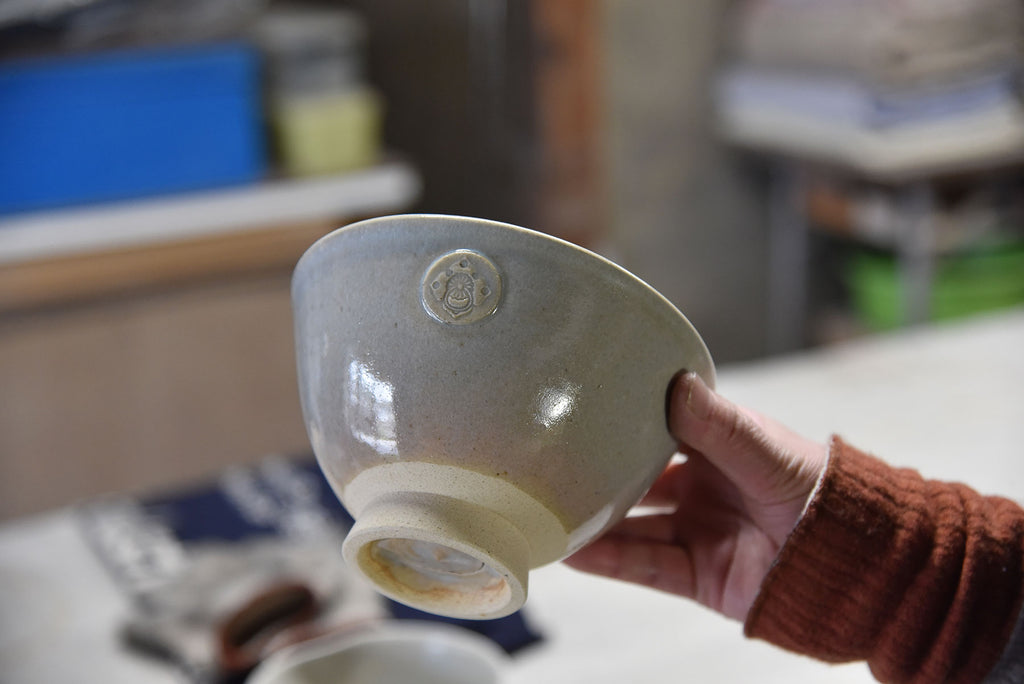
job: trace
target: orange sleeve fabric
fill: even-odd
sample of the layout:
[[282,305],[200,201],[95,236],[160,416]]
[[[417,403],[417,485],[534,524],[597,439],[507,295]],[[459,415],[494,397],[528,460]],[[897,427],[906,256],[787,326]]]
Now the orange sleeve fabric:
[[766,577],[746,620],[745,634],[827,662],[867,661],[875,678],[888,684],[979,684],[998,661],[1010,637],[1024,598],[1024,510],[1008,499],[983,496],[963,485],[924,480],[915,470],[893,468],[834,437],[828,466],[818,489]]

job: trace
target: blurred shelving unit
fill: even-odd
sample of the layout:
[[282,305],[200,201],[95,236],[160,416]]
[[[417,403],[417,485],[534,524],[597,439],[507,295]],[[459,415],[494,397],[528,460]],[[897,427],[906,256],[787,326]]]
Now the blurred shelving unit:
[[409,210],[420,194],[419,172],[403,160],[394,159],[342,175],[286,180],[114,204],[0,217],[0,426],[0,518],[24,514],[107,492],[136,491],[190,481],[263,454],[308,450],[295,387],[289,288],[291,271],[300,255],[318,238],[352,220]]
[[961,139],[956,147],[924,159],[912,153],[902,158],[892,154],[892,149],[875,157],[865,150],[885,148],[883,135],[865,146],[852,145],[848,155],[836,149],[816,148],[806,145],[808,138],[799,136],[800,120],[755,121],[738,117],[724,123],[726,139],[737,147],[767,159],[771,169],[769,207],[769,344],[774,352],[788,351],[802,346],[807,325],[810,246],[809,231],[829,229],[813,220],[811,187],[817,177],[855,182],[862,181],[887,189],[898,212],[886,234],[871,236],[846,232],[843,236],[876,248],[893,251],[898,261],[902,291],[901,318],[906,325],[928,321],[936,259],[945,249],[938,244],[936,187],[948,178],[975,178],[979,183],[996,176],[1020,173],[1024,166],[1024,118],[1015,126],[998,129],[982,127],[969,139]]
[[419,194],[419,178],[405,162],[391,161],[364,170],[331,176],[281,180],[186,195],[0,217],[0,313],[36,308],[211,277],[290,267],[311,243],[348,219],[391,212],[409,206]]
[[770,345],[775,352],[792,350],[806,344],[811,229],[836,229],[820,222],[820,187],[824,184],[870,187],[876,195],[884,193],[890,208],[882,226],[841,229],[842,237],[895,255],[898,264],[901,324],[916,324],[931,319],[937,260],[972,245],[969,240],[950,240],[940,232],[943,192],[947,187],[986,189],[1024,174],[1024,112],[1019,89],[1023,64],[1019,41],[1024,11],[1010,0],[909,6],[849,1],[793,4],[771,0],[746,0],[739,4],[730,36],[735,55],[716,81],[716,99],[721,133],[729,144],[767,160],[770,171],[770,248],[769,283]]

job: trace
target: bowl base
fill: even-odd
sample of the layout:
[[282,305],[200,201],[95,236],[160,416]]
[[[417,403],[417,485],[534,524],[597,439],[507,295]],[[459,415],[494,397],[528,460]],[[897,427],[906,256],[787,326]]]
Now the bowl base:
[[521,532],[506,519],[482,506],[445,496],[411,492],[398,492],[378,498],[362,513],[346,538],[343,549],[346,560],[387,596],[421,610],[452,617],[485,619],[501,617],[517,610],[526,599],[530,552],[529,544]]
[[560,559],[568,552],[569,536],[562,522],[544,505],[506,480],[454,466],[422,462],[393,462],[366,469],[337,493],[357,522],[347,536],[343,549],[346,560],[387,596],[417,608],[442,615],[471,618],[494,618],[515,611],[526,598],[528,570]]

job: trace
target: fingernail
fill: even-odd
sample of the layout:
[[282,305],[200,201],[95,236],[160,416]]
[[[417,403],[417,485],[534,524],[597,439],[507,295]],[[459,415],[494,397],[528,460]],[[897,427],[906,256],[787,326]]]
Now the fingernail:
[[703,381],[696,373],[691,372],[686,374],[684,380],[688,385],[688,391],[686,401],[686,407],[689,412],[700,419],[706,419],[710,416],[712,400],[711,391]]

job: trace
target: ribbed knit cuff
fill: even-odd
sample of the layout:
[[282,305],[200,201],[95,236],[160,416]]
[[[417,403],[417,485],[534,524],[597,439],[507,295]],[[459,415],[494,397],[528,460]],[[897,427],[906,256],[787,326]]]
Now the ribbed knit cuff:
[[779,553],[747,617],[745,634],[827,662],[866,661],[881,682],[977,684],[995,664],[1008,640],[1021,605],[1024,558],[1024,511],[1006,499],[982,496],[962,485],[926,481],[914,470],[893,468],[833,438],[828,466],[814,499]]

